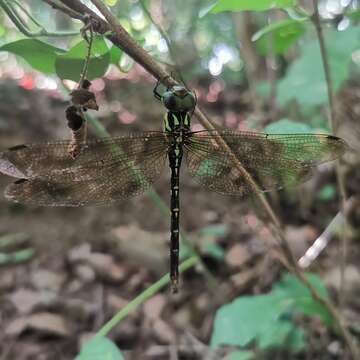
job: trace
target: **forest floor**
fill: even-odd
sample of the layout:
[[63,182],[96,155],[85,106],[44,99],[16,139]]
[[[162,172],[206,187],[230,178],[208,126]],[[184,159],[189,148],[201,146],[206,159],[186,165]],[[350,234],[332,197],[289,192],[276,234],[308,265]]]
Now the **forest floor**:
[[[0,195],[0,239],[10,239],[11,243],[1,250],[10,255],[24,248],[35,250],[29,261],[14,264],[5,263],[0,269],[0,359],[62,359],[73,359],[83,343],[93,335],[110,318],[136,296],[168,271],[169,218],[161,214],[157,204],[146,193],[135,198],[105,207],[61,208],[45,208],[13,204]],[[269,231],[259,218],[262,212],[253,199],[226,197],[200,189],[183,168],[181,180],[181,225],[198,249],[215,245],[224,252],[220,260],[208,254],[203,258],[217,285],[212,289],[201,268],[195,268],[181,275],[180,292],[172,295],[168,286],[127,317],[109,336],[123,352],[126,359],[210,359],[210,342],[214,317],[218,308],[240,296],[268,293],[285,271],[278,261],[274,244]],[[69,137],[63,115],[67,103],[45,92],[23,90],[12,83],[0,83],[0,141],[1,149],[23,143]],[[338,196],[325,200],[317,196],[323,184],[337,185],[333,167],[317,173],[313,179],[294,190],[271,193],[269,197],[284,225],[287,238],[296,257],[300,258],[338,212]],[[150,97],[152,83],[134,95],[120,87],[107,97],[116,97],[118,92],[128,94],[126,98],[119,96],[123,114],[136,114],[137,119],[130,124],[121,123],[121,119],[109,111],[100,112],[100,118],[112,135],[160,128],[163,108]],[[262,355],[261,359],[343,359],[344,347],[341,339],[316,320],[303,322],[307,336],[307,353],[292,355],[281,350]],[[360,217],[359,206],[354,206],[349,218],[352,226],[346,264],[347,276],[343,314],[354,323],[360,323],[359,302],[360,285],[359,260],[360,251],[358,246]],[[331,293],[336,303],[339,299],[340,260],[341,245],[335,238],[309,270],[320,274]],[[346,165],[347,186],[355,204],[359,204],[360,168],[353,163]],[[169,202],[169,172],[166,167],[154,188],[165,203]],[[12,180],[8,176],[0,176],[0,193]],[[220,115],[223,108],[214,106],[206,109],[210,114]],[[114,99],[107,99],[108,104],[117,104]]]

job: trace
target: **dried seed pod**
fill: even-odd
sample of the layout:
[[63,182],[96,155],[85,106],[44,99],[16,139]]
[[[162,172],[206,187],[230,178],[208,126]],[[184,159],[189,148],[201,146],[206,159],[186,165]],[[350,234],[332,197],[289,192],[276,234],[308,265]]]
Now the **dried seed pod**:
[[72,103],[76,106],[81,107],[85,109],[89,109],[98,110],[99,107],[98,107],[94,93],[86,89],[74,89],[70,94]]
[[69,106],[66,110],[66,117],[68,122],[68,126],[71,130],[71,140],[68,147],[68,152],[70,156],[74,159],[79,155],[81,151],[86,140],[86,132],[87,134],[86,123],[83,117],[79,113],[79,109],[75,106]]
[[81,85],[82,89],[90,90],[89,89],[91,85],[91,82],[89,80],[85,79],[84,79]]
[[79,130],[83,123],[83,119],[78,113],[78,111],[76,107],[74,106],[70,106],[66,109],[65,113],[66,113],[67,124],[68,126],[71,130],[75,131]]

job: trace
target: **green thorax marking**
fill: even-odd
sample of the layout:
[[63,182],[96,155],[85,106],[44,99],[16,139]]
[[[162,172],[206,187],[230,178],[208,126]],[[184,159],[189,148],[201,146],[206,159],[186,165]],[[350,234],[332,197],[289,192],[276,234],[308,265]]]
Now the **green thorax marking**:
[[176,132],[182,130],[190,130],[190,113],[194,110],[196,103],[196,99],[194,94],[183,86],[179,85],[175,85],[167,90],[161,97],[161,100],[166,108],[168,109],[168,113],[164,117],[164,131],[171,132]]
[[186,112],[181,112],[175,113],[170,111],[165,114],[164,119],[163,127],[165,132],[176,132],[182,130],[190,130],[190,114]]

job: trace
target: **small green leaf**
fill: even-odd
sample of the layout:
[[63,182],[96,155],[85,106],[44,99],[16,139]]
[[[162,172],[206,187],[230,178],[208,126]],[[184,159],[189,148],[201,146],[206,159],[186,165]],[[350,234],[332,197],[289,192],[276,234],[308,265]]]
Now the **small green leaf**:
[[[309,289],[303,285],[293,274],[286,274],[281,281],[274,286],[273,293],[279,296],[287,299],[292,302],[291,306],[297,311],[306,315],[315,315],[320,317],[327,326],[333,326],[334,322],[333,318],[323,306],[312,298]],[[314,274],[306,274],[306,278],[324,299],[329,299],[328,291],[320,278]]]
[[114,343],[105,337],[95,337],[83,346],[79,355],[74,359],[77,360],[124,360],[123,356]]
[[234,351],[236,352],[232,352],[228,357],[227,355],[226,360],[251,360],[255,359],[255,356],[253,352],[249,351]]
[[[305,31],[305,26],[300,21],[296,21],[291,19],[287,19],[276,23],[271,24],[261,29],[253,35],[252,40],[257,42],[260,52],[264,55],[270,52],[277,54],[282,54],[286,52],[301,36]],[[270,44],[269,37],[272,36],[272,46],[270,49]]]
[[233,345],[242,347],[247,345],[253,341],[262,333],[268,331],[273,328],[286,307],[286,304],[283,304],[280,297],[276,294],[267,294],[269,295],[249,296],[244,296],[237,299],[231,303],[223,306],[217,311],[214,323],[214,329],[212,334],[211,343],[212,348],[216,348],[221,345]]
[[6,32],[6,28],[1,25],[0,26],[0,37],[3,37],[4,36]]
[[224,249],[220,246],[216,244],[208,244],[204,247],[203,252],[208,254],[214,258],[220,260],[224,259],[225,255],[225,253]]
[[258,341],[257,343],[260,349],[280,348],[281,347],[293,350],[295,353],[301,350],[305,347],[304,336],[305,335],[303,330],[295,327],[294,324],[289,321],[283,321],[278,321],[274,327],[271,331],[267,331],[263,333],[258,337]]
[[350,18],[350,19],[355,21],[360,19],[360,9],[356,9],[358,10],[355,10],[347,12],[346,13],[345,15]]
[[256,85],[256,91],[258,95],[264,99],[267,99],[270,95],[270,83],[267,81],[259,81]]
[[[301,57],[291,64],[285,77],[279,82],[278,89],[278,103],[283,106],[290,100],[295,99],[302,105],[309,107],[323,104],[328,102],[327,87],[318,40],[306,41],[302,46]],[[360,48],[360,28],[353,27],[341,32],[332,30],[325,33],[325,41],[333,83],[333,90],[338,91],[346,80],[350,75],[350,64],[352,60],[351,54]]]
[[264,11],[273,9],[278,8],[283,8],[295,6],[298,0],[255,0],[257,1],[251,0],[219,0],[208,10],[212,13],[217,13],[227,11]]
[[[88,51],[86,41],[82,40],[68,51],[66,54],[58,56],[55,64],[56,68],[56,72],[61,79],[69,79],[78,82],[80,78],[80,75],[83,69],[84,61]],[[104,75],[110,63],[110,52],[105,42],[102,37],[95,37],[93,41],[92,49],[86,78],[90,80],[100,77]]]
[[310,20],[311,14],[310,14],[304,9],[298,6],[294,6],[296,7],[289,7],[285,9],[284,9],[287,13],[290,18],[297,21],[301,21]]
[[200,236],[216,236],[218,237],[223,236],[227,234],[229,229],[228,228],[226,225],[222,224],[217,224],[215,225],[210,225],[205,227],[200,230]]
[[21,263],[29,261],[34,255],[35,253],[34,249],[30,248],[26,248],[21,250],[20,250],[9,253],[4,253],[0,252],[0,265],[20,264]]
[[285,118],[270,124],[265,127],[265,132],[271,134],[303,133],[312,133],[313,129],[309,126],[306,124],[289,120]]
[[305,334],[303,329],[295,327],[289,336],[287,340],[287,341],[290,345],[290,347],[294,352],[298,352],[303,351],[306,345],[305,342]]
[[115,65],[119,65],[119,63],[121,59],[123,53],[121,49],[120,49],[115,45],[111,47],[110,52],[110,63]]
[[41,72],[45,74],[55,74],[55,65],[56,57],[60,54],[65,52],[63,49],[57,48],[51,45],[36,39],[21,39],[4,45],[0,47],[0,51],[7,51],[23,58],[32,68]]
[[[294,298],[294,299],[307,297],[311,296],[310,292],[306,286],[303,283],[302,284],[298,278],[291,274],[287,273],[282,277],[281,281],[275,284],[273,288],[273,291],[278,294],[288,297]],[[327,299],[329,296],[328,292],[324,284],[321,279],[316,274],[307,273],[306,276],[307,280],[311,283],[321,296]]]
[[[211,340],[211,344],[212,348],[216,348],[222,345],[230,345],[242,347],[246,346],[255,341],[260,348],[272,348],[280,347],[288,349],[294,352],[304,349],[304,332],[291,322],[293,312],[299,312],[307,315],[318,316],[329,326],[333,326],[333,321],[330,315],[323,306],[313,300],[309,291],[294,275],[286,274],[279,283],[277,283],[269,294],[256,296],[244,296],[237,299],[231,303],[220,308],[217,312],[214,323],[214,328]],[[306,274],[307,279],[323,298],[329,297],[327,291],[320,278],[312,274]]]
[[336,195],[336,190],[335,186],[331,184],[324,185],[317,195],[318,198],[324,201],[329,201],[334,199]]

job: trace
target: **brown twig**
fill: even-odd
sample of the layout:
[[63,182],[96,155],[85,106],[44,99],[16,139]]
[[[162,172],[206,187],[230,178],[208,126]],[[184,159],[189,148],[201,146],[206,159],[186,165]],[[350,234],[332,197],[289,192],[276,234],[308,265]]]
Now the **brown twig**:
[[[279,240],[279,244],[286,259],[283,264],[291,271],[295,274],[304,285],[308,288],[312,295],[313,299],[323,305],[330,313],[333,317],[338,327],[340,333],[348,346],[354,360],[357,359],[357,350],[352,341],[350,334],[336,309],[329,300],[322,298],[315,288],[307,279],[304,274],[298,266],[284,235],[281,224],[279,220],[273,211],[264,194],[260,192],[258,186],[251,176],[242,165],[222,138],[219,135],[216,140],[221,147],[227,151],[237,169],[243,176],[258,198],[273,226],[271,228],[275,237]],[[118,46],[157,79],[167,86],[175,85],[176,81],[145,51],[137,44],[120,24],[117,19],[100,0],[91,0],[105,18],[107,23],[96,15],[93,17],[98,19],[102,26],[102,33],[106,33],[108,39]],[[214,126],[197,107],[194,114],[202,125],[207,129],[214,130]],[[60,0],[71,8],[71,3],[76,6],[74,9],[85,14],[89,14],[89,9],[77,0]]]
[[[336,135],[338,128],[337,111],[332,79],[326,47],[323,33],[321,23],[318,7],[318,0],[313,0],[314,13],[312,17],[312,21],[315,27],[320,47],[321,57],[322,59],[325,77],[330,111],[329,114],[329,126]],[[339,302],[341,308],[345,300],[345,272],[348,248],[348,238],[345,230],[341,237],[342,250],[340,260],[340,268],[341,272],[340,279]],[[336,172],[337,180],[340,196],[340,208],[345,220],[344,227],[346,226],[346,210],[347,196],[344,179],[339,161],[336,166]]]
[[244,67],[248,83],[252,106],[254,112],[256,117],[263,117],[262,111],[262,107],[261,103],[260,98],[257,94],[256,89],[256,85],[258,82],[258,78],[259,60],[254,50],[254,46],[250,39],[251,39],[250,31],[251,25],[251,12],[234,12],[232,15],[233,22],[235,27],[235,33],[239,43],[239,50],[244,61]]
[[[268,50],[268,54],[266,58],[267,76],[270,87],[269,100],[268,102],[269,106],[269,116],[271,120],[274,120],[276,116],[278,111],[277,102],[276,103],[277,97],[277,84],[278,86],[277,77],[277,58],[274,49],[275,41],[273,32],[271,32],[268,37],[268,44],[267,42]],[[277,10],[271,11],[270,9],[268,16],[271,23],[278,21],[277,16]]]

